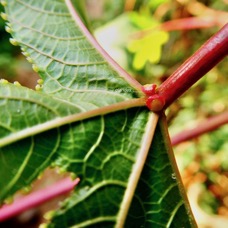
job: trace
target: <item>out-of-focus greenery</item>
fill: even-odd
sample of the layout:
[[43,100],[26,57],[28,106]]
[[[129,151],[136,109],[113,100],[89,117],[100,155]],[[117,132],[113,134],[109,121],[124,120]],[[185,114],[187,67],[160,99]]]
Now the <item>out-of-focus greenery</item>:
[[[9,40],[10,36],[5,30],[5,22],[0,16],[0,78],[9,78],[14,77],[16,73],[17,61],[15,57],[20,53],[20,49],[10,44]],[[3,8],[1,4],[0,6],[0,12],[4,11],[3,10]]]
[[112,20],[116,17],[123,13],[124,10],[125,0],[110,0],[112,1],[106,0],[98,0],[100,1],[94,0],[86,0],[87,6],[87,13],[89,18],[91,22],[91,24],[94,29],[99,27],[108,22]]

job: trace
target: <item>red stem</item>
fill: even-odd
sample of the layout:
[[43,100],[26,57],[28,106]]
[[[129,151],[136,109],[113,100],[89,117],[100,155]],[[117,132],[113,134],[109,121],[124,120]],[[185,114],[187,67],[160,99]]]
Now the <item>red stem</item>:
[[157,93],[165,100],[165,104],[164,108],[166,108],[173,102],[178,98],[187,90],[197,81],[209,71],[220,61],[228,54],[228,23],[213,36],[197,51],[178,68],[165,82],[163,82],[157,90]]
[[186,130],[178,134],[171,138],[171,141],[172,145],[176,145],[182,142],[187,141],[191,139],[195,138],[203,134],[214,130],[218,128],[223,125],[228,123],[228,111],[226,111],[226,112],[210,118],[205,121],[194,128],[189,130]]
[[182,30],[180,31],[187,30],[200,29],[213,27],[214,26],[219,25],[219,24],[216,19],[217,19],[215,16],[213,17],[195,17],[181,18],[173,20],[167,21],[156,27],[154,27],[144,30],[137,32],[133,35],[133,38],[140,38],[150,34],[157,29],[159,29],[165,31],[171,31]]
[[187,18],[183,18],[177,19],[170,21],[164,22],[164,23],[160,25],[160,28],[166,31],[183,30],[188,30],[197,29],[208,28],[217,25],[217,22],[215,18],[209,18],[211,19],[200,17],[189,17]]
[[4,221],[21,213],[27,210],[38,206],[58,196],[63,195],[70,192],[78,184],[79,180],[78,178],[73,181],[69,178],[66,178],[62,180],[45,189],[39,190],[17,200],[12,204],[8,205],[4,205],[0,210],[0,222]]

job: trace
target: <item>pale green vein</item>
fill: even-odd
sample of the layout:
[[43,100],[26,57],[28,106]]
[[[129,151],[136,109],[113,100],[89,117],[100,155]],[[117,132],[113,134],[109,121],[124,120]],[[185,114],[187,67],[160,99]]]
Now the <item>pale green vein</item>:
[[16,130],[12,128],[11,128],[8,126],[2,123],[0,123],[0,127],[1,127],[11,132],[15,132]]
[[179,209],[183,204],[182,200],[181,202],[180,200],[179,202],[176,206],[174,210],[173,210],[171,215],[167,223],[166,227],[170,227],[171,224],[176,214]]
[[82,194],[84,195],[76,201],[75,201],[74,205],[75,205],[83,201],[89,197],[94,193],[98,191],[100,189],[104,187],[106,187],[110,185],[119,186],[123,188],[126,188],[126,183],[122,181],[116,180],[104,180],[100,182],[93,186],[94,187],[88,188],[86,187],[85,189],[87,190],[86,194]]
[[[162,213],[163,209],[161,208],[160,208],[156,210],[154,209],[146,213],[149,215],[150,214],[157,214]],[[156,205],[157,207],[157,203],[151,203],[151,205]]]
[[91,219],[85,222],[83,222],[73,226],[70,226],[70,228],[79,228],[89,226],[94,225],[101,222],[115,222],[116,218],[115,216],[101,216],[103,217],[98,217],[94,219]]
[[117,156],[117,155],[119,156],[123,156],[121,157],[125,158],[133,163],[135,162],[135,159],[132,157],[127,155],[127,154],[120,152],[112,152],[112,154],[109,154],[104,160],[103,158],[102,165],[100,168],[102,170],[106,162],[107,163],[110,159],[111,161],[111,158]]
[[40,54],[40,55],[45,56],[53,60],[55,60],[55,61],[68,66],[85,66],[96,65],[100,65],[107,64],[107,63],[104,59],[103,61],[89,62],[68,62],[54,57],[54,56],[46,54],[46,53],[41,51],[34,47],[28,44],[21,41],[19,41],[21,46],[22,45],[28,47],[33,50]]
[[9,18],[11,22],[12,24],[12,22],[19,25],[20,27],[30,30],[34,32],[36,32],[40,34],[49,38],[52,38],[58,40],[68,41],[72,41],[86,39],[84,35],[79,36],[75,37],[60,37],[52,35],[48,33],[46,33],[40,30],[35,29],[31,27],[26,26],[18,21],[13,19],[14,18]]
[[89,159],[90,156],[95,150],[99,145],[101,141],[104,134],[105,127],[105,123],[104,118],[105,117],[101,116],[101,123],[100,127],[99,134],[96,141],[93,144],[93,145],[87,153],[84,159],[84,163],[85,162]]
[[17,181],[20,177],[25,168],[28,163],[29,160],[32,155],[34,147],[34,139],[35,138],[31,137],[31,145],[29,150],[25,158],[24,160],[23,158],[23,163],[21,165],[18,169],[17,172],[11,181],[7,184],[6,185],[4,188],[4,191],[0,194],[3,194],[4,195]]
[[171,189],[176,187],[177,185],[177,183],[173,183],[175,184],[170,185],[164,192],[162,196],[160,198],[158,202],[159,205],[165,197],[171,190]]
[[[122,127],[120,131],[120,132],[124,132],[125,128],[126,127],[128,122],[126,110],[125,112],[125,116],[123,124],[122,122]],[[123,145],[124,144],[120,145],[123,146]],[[124,139],[124,138],[123,137],[123,139]]]
[[45,104],[38,101],[39,100],[35,100],[28,98],[17,97],[9,96],[0,96],[0,99],[15,100],[16,100],[24,102],[28,102],[34,105],[35,105],[45,108],[45,109],[50,111],[56,115],[59,115],[59,113],[55,110],[50,107],[51,106],[46,106]]
[[[85,112],[89,109],[85,109],[82,105],[86,105],[88,108],[88,104],[90,104],[90,103],[86,101],[82,101],[78,102],[77,103],[68,101],[69,100],[62,99],[59,97],[52,96],[53,99],[54,97],[54,99],[62,102],[71,106],[75,106],[74,107],[79,109],[79,112]],[[51,92],[50,95],[51,95],[55,94],[54,93],[53,91],[53,94]]]
[[34,11],[36,11],[40,13],[50,14],[50,15],[65,16],[70,17],[70,14],[68,13],[58,13],[49,11],[43,10],[39,8],[32,7],[32,6],[23,2],[19,0],[15,0],[22,5],[23,5],[30,9]]
[[31,181],[40,174],[43,170],[43,166],[46,166],[43,164],[47,163],[45,164],[51,163],[48,161],[51,161],[52,156],[55,154],[58,149],[60,144],[61,134],[59,129],[58,128],[57,138],[58,136],[55,146],[49,154],[45,159],[45,161],[44,161],[42,166],[40,163],[40,168],[37,167],[35,171],[30,177],[28,181]]
[[[74,92],[74,94],[79,93],[89,93],[87,92],[96,93],[104,93],[106,95],[115,95],[113,96],[121,98],[126,99],[126,97],[117,92],[114,92],[117,91],[119,90],[117,89],[116,91],[115,88],[113,93],[108,87],[106,91],[103,87],[103,89],[95,89],[97,90],[93,89],[72,89],[68,87],[62,85],[58,80],[59,79],[56,79],[47,72],[46,71],[46,75],[47,75],[59,85],[62,89],[72,92]],[[60,90],[60,88],[59,88],[54,92],[59,92]]]

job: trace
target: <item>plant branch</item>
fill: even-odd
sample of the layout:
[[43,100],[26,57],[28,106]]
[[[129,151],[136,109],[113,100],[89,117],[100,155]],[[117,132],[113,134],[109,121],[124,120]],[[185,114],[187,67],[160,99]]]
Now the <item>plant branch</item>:
[[78,178],[73,181],[69,178],[64,178],[66,179],[61,180],[49,187],[32,193],[15,201],[14,203],[9,205],[5,205],[1,208],[0,209],[0,222],[4,221],[32,208],[36,207],[58,196],[63,195],[70,192],[79,182],[79,178]]
[[228,111],[225,112],[220,114],[213,117],[209,118],[194,128],[192,129],[186,130],[178,134],[171,138],[171,141],[172,145],[176,145],[180,143],[197,137],[203,134],[214,130],[218,128],[223,125],[228,123]]
[[213,36],[197,51],[178,68],[166,81],[161,84],[157,90],[157,94],[164,99],[165,103],[164,109],[166,108],[178,98],[187,90],[197,81],[209,71],[228,54],[228,23]]

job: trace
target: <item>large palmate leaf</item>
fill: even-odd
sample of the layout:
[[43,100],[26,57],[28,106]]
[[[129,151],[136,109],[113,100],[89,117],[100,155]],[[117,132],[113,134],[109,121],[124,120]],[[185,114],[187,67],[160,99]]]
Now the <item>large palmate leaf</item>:
[[[93,39],[81,22],[77,15],[70,4],[69,0],[67,5],[64,1],[41,1],[24,1],[7,1],[6,13],[10,22],[9,26],[15,39],[22,47],[26,56],[28,56],[29,60],[34,63],[34,66],[44,80],[44,92],[55,96],[73,103],[80,102],[87,110],[89,106],[101,106],[110,104],[132,98],[137,96],[135,88],[140,90],[141,86],[137,82],[132,79],[114,63],[110,64],[103,57],[104,53]],[[78,24],[76,24],[73,17],[76,17]]]
[[141,92],[141,86],[116,64],[112,60],[95,41],[84,26],[69,0],[44,0],[40,1],[30,0],[8,0],[4,2],[7,18],[9,22],[7,30],[11,32],[14,38],[13,43],[19,43],[25,54],[43,79],[43,90],[38,92],[19,86],[9,84],[3,81],[0,85],[0,202],[14,194],[17,190],[27,186],[48,166],[55,165],[80,177],[81,181],[74,193],[56,213],[48,226],[53,227],[82,227],[86,226],[103,227],[141,227],[190,227],[193,220],[189,213],[189,209],[183,196],[179,179],[173,180],[172,174],[176,172],[173,159],[164,139],[163,121],[156,131],[152,146],[152,140],[159,115],[152,113],[144,107],[144,98]]
[[[180,181],[173,157],[170,155],[169,140],[165,123],[163,118],[158,125],[156,129],[153,141],[150,147],[148,156],[138,183],[135,193],[132,193],[131,185],[128,179],[128,183],[124,183],[124,174],[126,174],[126,168],[129,163],[126,158],[122,157],[118,159],[117,157],[111,161],[108,159],[104,159],[103,162],[107,160],[106,168],[101,171],[97,167],[99,163],[96,163],[96,167],[92,166],[92,172],[86,175],[92,176],[93,181],[97,179],[104,180],[94,185],[88,184],[78,189],[64,204],[60,210],[54,213],[52,221],[48,226],[53,227],[69,227],[75,225],[75,227],[130,227],[194,227],[194,221],[189,208],[186,204],[183,190]],[[130,194],[134,194],[132,202],[126,202]],[[150,131],[153,123],[147,125],[147,130]],[[142,155],[136,159],[143,159]],[[128,212],[126,205],[130,207]],[[122,199],[123,194],[126,199]],[[121,200],[125,203],[120,204]],[[137,178],[136,174],[133,178]],[[115,211],[119,211],[117,215]]]

